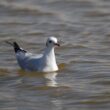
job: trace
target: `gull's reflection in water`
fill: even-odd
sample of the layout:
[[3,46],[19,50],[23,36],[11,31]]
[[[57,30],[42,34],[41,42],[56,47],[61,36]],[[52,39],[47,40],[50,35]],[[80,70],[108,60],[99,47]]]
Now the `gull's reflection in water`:
[[58,73],[57,72],[53,72],[51,73],[46,73],[45,72],[44,77],[46,81],[46,85],[52,87],[57,87],[56,77]]
[[21,82],[23,86],[33,86],[38,88],[42,87],[46,87],[44,88],[49,87],[57,87],[57,85],[58,85],[56,81],[56,77],[58,74],[58,72],[50,72],[46,73],[36,72],[25,72],[20,70],[18,73],[20,77],[21,76],[22,79]]
[[[21,70],[20,70],[17,72],[18,74],[21,78],[21,82],[22,84],[20,85],[26,86],[30,86],[28,87],[33,86],[39,88],[43,88],[43,86],[45,90],[46,87],[58,87],[59,84],[57,82],[57,78],[58,72],[50,72],[46,73],[38,72],[28,72]],[[58,66],[60,70],[64,69],[65,65],[65,64],[62,63],[58,65]]]

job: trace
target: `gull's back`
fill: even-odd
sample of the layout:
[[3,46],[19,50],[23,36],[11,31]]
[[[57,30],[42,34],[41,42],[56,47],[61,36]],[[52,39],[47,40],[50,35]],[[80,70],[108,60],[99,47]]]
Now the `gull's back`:
[[36,55],[26,52],[27,53],[22,52],[18,52],[17,54],[16,52],[16,57],[19,65],[22,69],[30,71],[39,71],[41,66],[41,60],[43,55],[42,54]]

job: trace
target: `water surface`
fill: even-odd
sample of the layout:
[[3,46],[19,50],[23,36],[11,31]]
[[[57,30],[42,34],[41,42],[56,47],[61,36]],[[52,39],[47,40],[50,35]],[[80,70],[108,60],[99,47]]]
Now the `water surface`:
[[[110,1],[108,0],[0,0],[0,110],[50,110],[48,109],[55,110],[109,110],[110,108]],[[57,63],[60,64],[60,71],[53,73],[42,74],[38,73],[30,73],[22,71],[19,67],[16,61],[14,51],[13,53],[13,48],[6,44],[5,41],[17,41],[23,48],[28,50],[34,53],[41,53],[45,45],[45,41],[49,36],[56,36],[60,41],[62,46],[60,48],[56,48]]]

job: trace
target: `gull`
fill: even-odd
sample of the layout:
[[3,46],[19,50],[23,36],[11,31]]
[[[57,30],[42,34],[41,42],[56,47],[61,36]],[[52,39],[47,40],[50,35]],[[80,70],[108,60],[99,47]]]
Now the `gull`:
[[14,44],[12,44],[8,42],[6,42],[10,44],[13,45],[17,61],[20,67],[24,70],[31,71],[46,72],[51,72],[58,71],[58,67],[56,61],[55,54],[54,50],[56,46],[60,46],[60,44],[58,42],[57,38],[53,36],[52,36],[48,38],[46,44],[46,48],[44,50],[43,54],[37,55],[33,55],[35,54],[30,53],[23,49],[15,42],[12,43]]

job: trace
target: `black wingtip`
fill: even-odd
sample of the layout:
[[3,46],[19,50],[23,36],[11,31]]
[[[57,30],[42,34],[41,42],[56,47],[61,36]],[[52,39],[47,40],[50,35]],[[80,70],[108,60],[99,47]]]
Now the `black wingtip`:
[[24,53],[28,52],[27,51],[21,48],[20,47],[16,42],[13,42],[14,49],[15,53],[20,52],[20,51]]
[[15,53],[21,50],[19,46],[16,42],[13,42],[14,49]]

